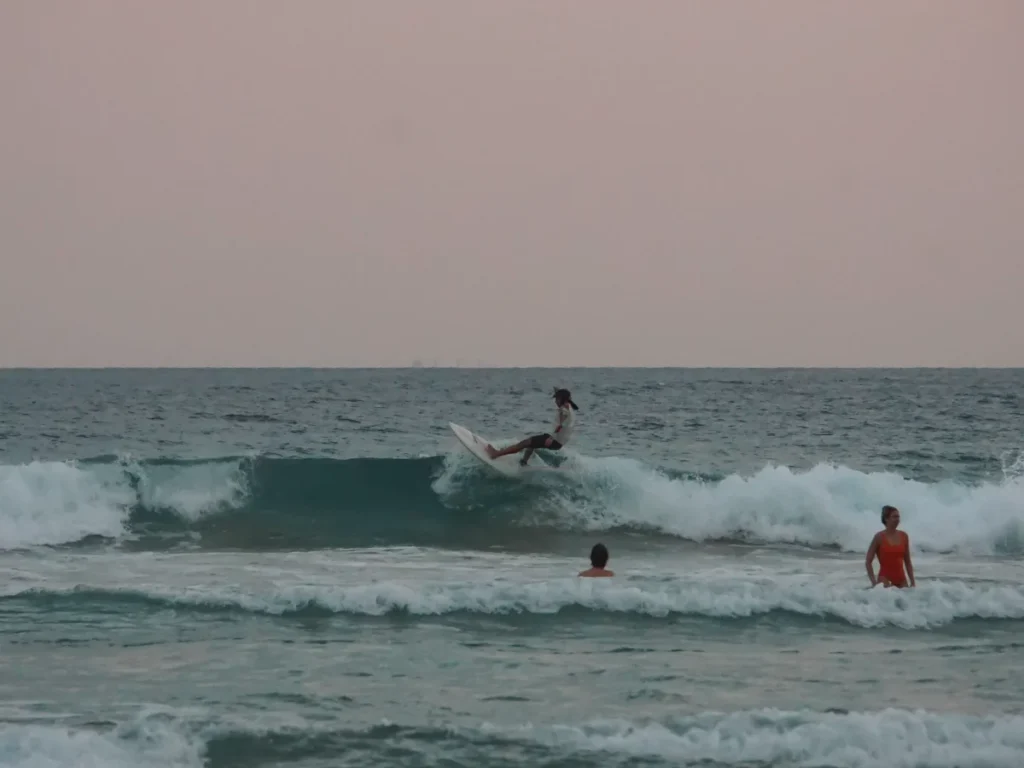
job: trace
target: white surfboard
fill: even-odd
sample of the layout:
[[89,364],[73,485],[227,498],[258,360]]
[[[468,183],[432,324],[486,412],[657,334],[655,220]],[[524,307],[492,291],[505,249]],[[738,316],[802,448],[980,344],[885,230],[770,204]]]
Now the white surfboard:
[[557,468],[546,465],[521,467],[518,463],[519,456],[508,456],[498,460],[491,459],[487,451],[488,441],[462,426],[450,422],[449,425],[459,442],[475,457],[492,470],[507,477],[513,477],[540,472],[558,472]]

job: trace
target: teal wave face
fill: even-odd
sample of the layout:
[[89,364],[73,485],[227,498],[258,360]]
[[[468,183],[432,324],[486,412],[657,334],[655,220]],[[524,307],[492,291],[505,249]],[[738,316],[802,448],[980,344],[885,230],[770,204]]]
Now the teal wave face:
[[[175,542],[175,534],[198,533],[203,547],[262,549],[376,546],[386,544],[457,545],[467,542],[486,520],[491,525],[501,525],[501,519],[458,504],[448,504],[431,487],[443,470],[442,459],[260,459],[239,461],[230,474],[240,491],[192,514],[183,514],[177,495],[147,493],[143,482],[130,519],[130,529],[143,547]],[[478,490],[487,496],[487,482],[483,479]],[[505,496],[506,507],[515,505],[516,499]],[[167,465],[161,468],[165,475],[174,475]],[[501,497],[508,489],[496,489],[494,495]],[[152,476],[150,467],[141,468],[147,477]]]
[[418,459],[228,458],[211,461],[152,460],[140,462],[100,457],[77,465],[58,463],[24,467],[22,471],[36,475],[33,482],[81,509],[76,526],[65,520],[66,534],[56,531],[54,541],[26,541],[30,544],[88,544],[115,538],[127,549],[167,549],[186,543],[210,548],[263,550],[398,545],[481,547],[523,536],[523,523],[543,505],[544,489],[514,483],[479,472],[462,477],[445,492],[437,490],[449,467],[442,456]]

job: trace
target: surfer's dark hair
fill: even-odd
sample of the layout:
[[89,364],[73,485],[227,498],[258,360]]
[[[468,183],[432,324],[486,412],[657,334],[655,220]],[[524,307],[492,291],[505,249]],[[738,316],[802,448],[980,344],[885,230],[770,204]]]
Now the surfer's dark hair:
[[883,524],[887,523],[887,520],[891,513],[897,510],[896,506],[886,505],[882,507],[881,516],[881,520]]
[[553,397],[558,401],[568,402],[571,407],[578,412],[579,408],[572,400],[570,391],[567,389],[561,388],[555,390]]
[[601,543],[597,543],[592,548],[590,556],[591,564],[597,568],[604,568],[608,561],[609,555],[607,548]]

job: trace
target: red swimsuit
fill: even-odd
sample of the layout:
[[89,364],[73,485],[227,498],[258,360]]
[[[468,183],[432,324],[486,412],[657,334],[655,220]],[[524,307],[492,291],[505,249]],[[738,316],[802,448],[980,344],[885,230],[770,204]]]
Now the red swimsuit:
[[904,559],[907,549],[908,538],[904,532],[897,532],[898,542],[893,544],[888,538],[888,534],[884,533],[880,536],[877,554],[880,564],[878,582],[888,579],[891,585],[904,588],[907,584],[907,579],[904,569]]

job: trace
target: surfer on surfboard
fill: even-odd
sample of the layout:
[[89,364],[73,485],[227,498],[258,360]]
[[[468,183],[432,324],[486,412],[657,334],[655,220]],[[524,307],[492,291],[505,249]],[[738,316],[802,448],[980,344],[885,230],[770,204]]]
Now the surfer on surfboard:
[[574,411],[580,410],[572,400],[570,390],[562,388],[555,391],[554,396],[557,408],[557,418],[552,432],[534,435],[499,451],[489,444],[486,451],[492,460],[510,454],[526,451],[520,462],[520,466],[526,466],[535,449],[544,449],[554,451],[560,450],[570,439],[574,429],[575,419]]

